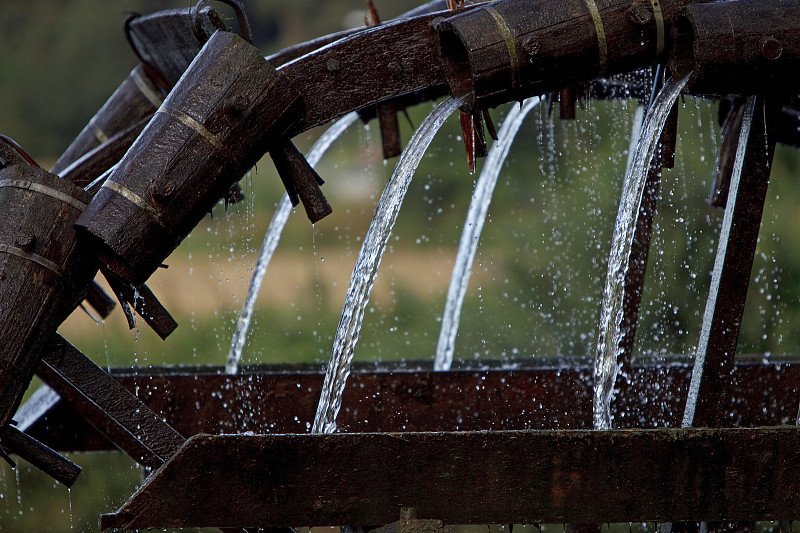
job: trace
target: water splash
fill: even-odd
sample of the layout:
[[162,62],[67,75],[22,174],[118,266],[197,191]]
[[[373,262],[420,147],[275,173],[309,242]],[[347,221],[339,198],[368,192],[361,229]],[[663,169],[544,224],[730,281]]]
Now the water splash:
[[695,361],[682,422],[682,427],[690,427],[693,422],[705,360],[716,303],[718,296],[721,277],[730,234],[744,160],[751,128],[756,102],[756,96],[750,96],[746,102],[729,188],[726,206],[719,237],[717,252],[714,263],[708,297],[703,319],[699,341],[695,356]]
[[394,224],[416,168],[434,136],[446,119],[460,103],[459,99],[448,98],[436,107],[415,132],[401,156],[379,201],[371,224],[364,239],[351,279],[326,372],[321,395],[311,433],[333,433],[336,429],[336,418],[338,414],[356,343],[371,290]]
[[494,143],[487,157],[473,194],[461,238],[442,319],[442,325],[434,362],[434,370],[441,371],[449,370],[453,360],[455,338],[457,334],[461,309],[465,295],[477,247],[499,173],[508,154],[511,145],[526,115],[539,104],[540,99],[536,97],[525,101],[522,106],[513,106],[507,115],[498,134],[498,141]]
[[688,80],[687,76],[681,79],[670,79],[661,90],[647,113],[632,162],[627,170],[616,221],[603,296],[594,372],[595,379],[593,408],[595,429],[611,429],[610,403],[618,371],[619,344],[622,335],[621,326],[623,316],[624,286],[635,230],[636,221],[651,161],[656,150],[667,118],[675,101]]
[[[263,279],[272,256],[276,248],[293,207],[287,194],[284,194],[270,223],[260,250],[253,275],[248,290],[232,339],[225,370],[229,375],[237,372],[258,295]],[[358,119],[358,113],[352,112],[342,117],[320,136],[307,155],[307,161],[312,167],[316,165],[334,141],[340,137],[346,129]]]

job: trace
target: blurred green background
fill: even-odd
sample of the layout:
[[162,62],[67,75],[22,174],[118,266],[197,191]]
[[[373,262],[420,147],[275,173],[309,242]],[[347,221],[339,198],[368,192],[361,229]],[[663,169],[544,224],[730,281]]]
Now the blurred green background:
[[[606,266],[626,160],[635,101],[581,102],[575,121],[561,121],[545,104],[532,112],[515,141],[499,180],[475,262],[456,344],[456,359],[533,358],[591,354],[596,337]],[[120,31],[126,13],[189,6],[188,2],[56,0],[0,3],[0,132],[16,139],[43,167],[49,167],[136,63]],[[329,353],[352,268],[381,191],[396,161],[382,162],[377,124],[358,123],[340,139],[318,165],[334,213],[312,227],[301,211],[292,216],[265,279],[243,362],[317,362],[322,369]],[[265,229],[283,190],[268,157],[241,182],[248,200],[226,209],[220,205],[192,233],[149,284],[181,325],[165,343],[145,327],[129,332],[118,309],[102,324],[77,311],[60,332],[101,366],[223,364]],[[468,172],[457,119],[452,117],[438,134],[415,176],[384,258],[355,356],[357,360],[432,359],[455,253],[475,180]],[[716,103],[688,98],[681,100],[676,165],[664,173],[635,352],[665,357],[691,353],[697,343],[722,211],[707,204],[719,138]],[[791,181],[800,164],[796,151],[778,147],[740,341],[739,353],[794,354],[799,352],[800,276],[797,186]],[[96,531],[98,513],[112,511],[132,493],[141,475],[135,464],[120,454],[78,454],[70,457],[85,469],[71,492],[22,463],[16,471],[0,465],[0,531]],[[356,0],[275,2],[250,0],[246,5],[258,45],[265,55],[295,43],[361,23],[365,4]],[[377,2],[384,20],[416,6],[415,1]],[[412,123],[417,126],[432,107],[427,103],[408,110]],[[318,129],[295,140],[305,152],[322,130]],[[401,120],[404,142],[412,135],[413,126]],[[508,106],[491,111],[500,124]]]

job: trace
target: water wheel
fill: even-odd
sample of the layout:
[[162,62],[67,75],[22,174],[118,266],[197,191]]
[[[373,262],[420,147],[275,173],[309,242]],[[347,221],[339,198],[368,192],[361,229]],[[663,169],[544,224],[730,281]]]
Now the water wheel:
[[[227,31],[213,10],[195,8],[131,20],[127,28],[143,60],[50,173],[35,167],[13,146],[0,143],[0,198],[14,215],[1,233],[5,277],[2,336],[7,346],[0,367],[0,441],[4,449],[24,457],[68,485],[79,470],[35,439],[59,449],[108,447],[98,434],[154,472],[119,512],[103,516],[100,526],[126,529],[209,526],[232,528],[346,524],[372,526],[391,523],[437,529],[443,523],[611,522],[792,519],[800,512],[800,495],[782,489],[800,458],[795,427],[746,427],[782,424],[794,411],[796,365],[735,365],[734,357],[775,142],[797,143],[797,45],[800,4],[786,1],[674,2],[500,0],[496,2],[422,14],[292,48],[264,60],[247,38]],[[109,375],[55,333],[59,324],[85,297],[98,309],[110,307],[91,280],[101,270],[128,315],[137,312],[164,338],[177,326],[144,283],[199,221],[222,197],[237,198],[236,183],[268,151],[290,196],[315,221],[331,213],[316,174],[290,140],[299,133],[355,110],[380,119],[385,154],[397,153],[396,109],[448,94],[460,99],[464,138],[479,139],[489,107],[535,95],[557,93],[563,115],[569,116],[577,93],[614,97],[618,91],[645,97],[665,68],[677,77],[688,76],[687,94],[726,99],[729,111],[717,190],[729,207],[728,243],[720,254],[701,365],[693,370],[632,365],[630,355],[639,307],[659,170],[671,164],[675,124],[660,139],[662,150],[638,216],[633,267],[624,281],[626,331],[618,346],[624,379],[617,392],[622,404],[641,395],[639,378],[651,373],[670,376],[673,403],[683,406],[688,386],[697,390],[689,428],[592,431],[590,410],[572,409],[576,398],[592,395],[585,369],[528,368],[453,372],[360,372],[352,377],[368,392],[382,391],[385,416],[351,424],[366,433],[330,435],[244,435],[233,419],[220,436],[219,413],[194,409],[198,397],[215,392],[244,407],[263,401],[243,391],[255,379],[274,392],[290,386],[313,391],[300,397],[273,394],[263,416],[273,421],[279,405],[306,408],[314,402],[322,376],[299,372],[225,375],[155,372],[147,387],[173,394],[131,393],[136,378]],[[461,423],[456,431],[447,421],[470,406],[478,419],[519,414],[531,397],[542,399],[539,417],[525,428],[493,433]],[[743,385],[756,375],[770,383],[780,407],[768,417],[755,408],[754,391]],[[392,402],[408,401],[408,390],[421,401],[403,424],[416,432],[393,432]],[[40,393],[14,415],[34,372],[59,394]],[[68,437],[54,428],[88,427],[70,416],[87,420],[96,430]],[[744,115],[753,122],[737,162],[736,154]],[[570,413],[561,430],[548,429],[552,413]],[[51,221],[21,215],[33,209],[60,214]],[[470,162],[482,152],[479,140],[466,146]],[[607,487],[608,500],[594,497],[598,486]],[[729,428],[732,407],[741,427]],[[474,379],[484,385],[466,391]]]

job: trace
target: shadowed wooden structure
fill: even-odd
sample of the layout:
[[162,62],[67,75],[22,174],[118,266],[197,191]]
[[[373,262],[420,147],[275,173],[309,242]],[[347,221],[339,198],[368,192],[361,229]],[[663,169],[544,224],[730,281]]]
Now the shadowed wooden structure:
[[[79,470],[45,445],[60,450],[120,449],[154,472],[118,512],[102,516],[102,528],[196,527],[251,528],[323,525],[378,526],[404,517],[434,528],[440,523],[779,520],[800,519],[800,495],[787,487],[800,462],[796,427],[774,427],[795,421],[798,396],[797,364],[735,364],[735,350],[775,143],[799,144],[796,96],[800,87],[800,2],[793,0],[696,1],[692,0],[502,0],[444,11],[441,1],[395,21],[298,45],[265,59],[247,38],[228,31],[214,10],[198,7],[128,20],[128,36],[141,62],[48,174],[13,145],[0,141],[0,205],[8,215],[0,225],[0,345],[0,448],[28,459],[60,481],[70,484]],[[366,396],[350,390],[341,421],[348,434],[312,436],[290,422],[314,407],[321,377],[313,372],[250,369],[242,376],[151,370],[151,374],[109,375],[55,333],[60,322],[85,299],[109,313],[112,304],[91,281],[98,269],[105,275],[131,324],[136,311],[164,338],[178,326],[144,283],[213,205],[230,193],[249,167],[269,151],[293,202],[302,202],[312,223],[333,212],[320,190],[321,180],[290,141],[296,135],[354,110],[379,120],[386,155],[398,152],[397,113],[407,105],[448,94],[462,99],[462,126],[470,165],[485,152],[489,107],[543,93],[557,94],[563,118],[570,118],[580,92],[611,98],[629,90],[643,101],[656,92],[667,71],[676,76],[690,75],[687,93],[729,100],[730,117],[717,178],[717,203],[728,205],[733,246],[720,245],[719,288],[708,300],[718,310],[708,318],[709,340],[693,367],[635,363],[631,354],[661,168],[672,166],[678,112],[674,109],[638,215],[633,266],[626,281],[625,334],[619,348],[627,379],[619,385],[617,426],[631,428],[589,432],[592,377],[587,362],[561,362],[557,368],[466,369],[449,373],[402,369],[354,374]],[[694,428],[677,429],[692,375],[700,386]],[[747,95],[755,123],[748,137],[740,139],[741,95]],[[34,372],[48,384],[14,414]],[[747,147],[737,188],[729,185],[737,145]]]

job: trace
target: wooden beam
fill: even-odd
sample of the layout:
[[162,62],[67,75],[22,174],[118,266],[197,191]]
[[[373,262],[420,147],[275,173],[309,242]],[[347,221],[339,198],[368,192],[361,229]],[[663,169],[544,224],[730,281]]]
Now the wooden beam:
[[758,237],[776,141],[773,128],[776,106],[753,101],[750,115],[752,123],[745,139],[741,139],[737,159],[742,157],[740,176],[734,185],[732,181],[722,226],[715,264],[695,362],[694,374],[689,394],[693,400],[687,404],[683,424],[699,427],[717,427],[733,425],[723,407],[731,393],[731,382],[737,345]]
[[[542,362],[513,370],[463,368],[447,372],[433,372],[421,362],[409,362],[405,368],[396,364],[376,371],[373,364],[356,365],[350,377],[337,423],[342,432],[441,431],[467,431],[545,429],[589,429],[592,422],[592,367],[588,359],[549,366]],[[182,435],[233,433],[303,433],[313,419],[323,377],[316,365],[244,367],[239,375],[224,375],[222,368],[164,368],[111,370],[116,379]],[[800,391],[800,364],[774,360],[764,365],[740,360],[733,376],[733,393],[726,405],[727,416],[740,427],[769,426],[795,422]],[[635,365],[612,406],[617,428],[679,426],[691,373],[688,363],[667,365]],[[14,416],[24,430],[52,448],[63,451],[112,451],[115,447],[101,436],[65,400],[42,408],[35,401],[43,395],[37,394]]]
[[414,508],[419,519],[438,519],[447,524],[537,523],[584,523],[723,520],[791,520],[800,517],[800,492],[792,488],[800,463],[800,427],[747,429],[689,429],[356,434],[243,436],[195,436],[138,490],[117,513],[101,516],[101,527],[144,528],[213,526],[220,527],[269,527],[385,524],[396,520],[403,508]]
[[70,344],[58,336],[43,355],[37,373],[40,378],[74,406],[81,415],[118,447],[140,464],[154,468],[160,467],[184,442],[184,438],[148,408],[137,398]]

